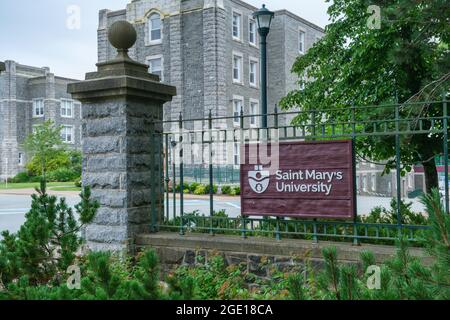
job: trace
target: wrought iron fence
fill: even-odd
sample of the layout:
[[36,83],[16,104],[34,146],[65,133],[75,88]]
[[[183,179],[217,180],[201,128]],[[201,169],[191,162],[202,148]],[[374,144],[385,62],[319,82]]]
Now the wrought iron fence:
[[[264,115],[246,114],[241,110],[240,114],[227,117],[212,117],[211,112],[206,118],[184,119],[181,114],[177,119],[165,121],[157,124],[160,128],[171,127],[167,132],[162,132],[153,136],[153,144],[164,156],[160,158],[158,178],[164,179],[164,187],[157,192],[152,192],[154,204],[158,193],[161,205],[153,205],[152,210],[152,227],[154,231],[162,230],[175,231],[183,235],[187,232],[240,235],[244,238],[248,236],[271,236],[277,238],[293,238],[318,240],[367,241],[378,243],[393,242],[400,234],[410,241],[417,241],[422,231],[429,227],[422,225],[405,224],[401,209],[402,192],[401,175],[405,167],[401,164],[402,148],[411,142],[411,137],[421,135],[426,139],[441,139],[442,143],[440,150],[435,159],[430,159],[442,165],[444,173],[444,184],[442,192],[447,214],[449,210],[448,143],[448,122],[447,99],[440,101],[413,102],[401,104],[391,104],[367,106],[351,106],[318,110],[279,112],[275,107],[275,112],[267,115],[269,122],[269,128],[259,128],[254,125]],[[358,146],[371,140],[392,142],[395,149],[391,158],[396,178],[395,194],[396,202],[396,221],[391,223],[368,223],[359,215],[352,221],[333,221],[325,219],[306,219],[238,216],[230,217],[226,213],[215,208],[215,193],[214,184],[237,183],[239,158],[234,151],[235,146],[249,142],[270,141],[275,139],[282,141],[353,139],[358,154]],[[206,184],[207,195],[201,198],[208,202],[206,212],[185,212],[185,196],[189,188],[185,182],[197,182]],[[280,124],[280,118],[295,118],[294,124]],[[233,163],[229,165],[220,162],[231,157]],[[197,156],[199,161],[189,161]]]

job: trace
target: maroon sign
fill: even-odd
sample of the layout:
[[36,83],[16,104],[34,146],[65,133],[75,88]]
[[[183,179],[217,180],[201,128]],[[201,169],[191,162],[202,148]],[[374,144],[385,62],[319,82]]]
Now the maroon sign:
[[[353,161],[353,147],[351,139],[343,141],[307,142],[282,142],[276,145],[266,144],[251,145],[247,144],[242,146],[241,155],[243,155],[241,166],[241,211],[242,215],[301,217],[310,218],[327,218],[350,219],[354,217],[355,207]],[[272,158],[271,163],[264,165],[266,158]]]

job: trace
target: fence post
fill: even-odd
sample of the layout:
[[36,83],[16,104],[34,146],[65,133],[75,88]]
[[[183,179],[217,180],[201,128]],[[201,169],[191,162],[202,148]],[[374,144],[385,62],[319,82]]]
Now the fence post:
[[396,169],[397,199],[397,218],[398,230],[399,236],[401,233],[402,220],[401,211],[401,175],[400,142],[400,116],[399,109],[398,98],[396,98],[395,111],[395,126],[396,130],[395,137],[396,162]]
[[357,226],[357,200],[356,179],[357,179],[356,174],[356,149],[355,151],[356,145],[356,108],[354,104],[352,104],[352,150],[353,148],[352,156],[352,160],[353,182],[353,190],[354,190],[353,194],[354,204],[353,202],[354,210],[353,230],[354,229],[353,245],[359,245],[358,233]]
[[184,171],[183,156],[184,158],[183,149],[183,121],[182,114],[180,111],[179,118],[179,157],[180,163],[179,167],[180,177],[180,221],[181,219],[180,228],[180,235],[184,235]]
[[[156,223],[156,205],[154,205],[156,202],[156,189],[155,187],[157,182],[156,177],[156,163],[155,154],[153,154],[150,159],[150,164],[152,169],[151,172],[151,203],[152,201],[151,210],[151,232],[156,232],[157,228]],[[152,130],[151,139],[151,149],[154,150],[156,149],[155,140],[155,134],[152,132],[155,132],[155,124],[153,120],[151,123]],[[155,151],[152,153],[156,153]]]
[[[243,133],[244,127],[244,113],[243,108],[241,105],[240,114],[240,147],[244,145],[245,144],[244,137],[244,131]],[[242,238],[246,238],[246,217],[244,216],[242,216]],[[232,183],[235,181],[234,178],[234,166],[231,166],[231,181]]]
[[176,212],[176,148],[175,150],[177,143],[175,140],[171,140],[172,156],[172,172],[173,180],[172,184],[173,202],[173,214],[174,222],[177,215]]
[[[68,84],[68,91],[73,98],[83,103],[82,116],[84,124],[82,133],[83,139],[83,186],[91,186],[92,198],[100,203],[99,211],[91,224],[87,225],[83,233],[88,247],[93,251],[135,252],[136,235],[151,231],[152,219],[149,208],[165,205],[151,194],[159,191],[164,182],[163,176],[150,182],[152,176],[157,174],[158,169],[156,165],[162,156],[151,142],[156,135],[157,143],[162,143],[163,104],[171,100],[176,94],[176,88],[159,82],[159,77],[148,73],[148,66],[132,60],[127,53],[129,48],[133,46],[137,37],[134,27],[126,21],[117,21],[110,27],[108,37],[112,45],[117,48],[118,53],[115,59],[97,64],[98,71],[86,74],[86,80]],[[156,166],[150,166],[150,158]]]
[[213,174],[212,153],[213,155],[212,149],[213,145],[212,136],[212,113],[210,109],[209,111],[208,118],[209,140],[209,186],[210,184],[209,190],[210,212],[210,235],[214,235],[213,224],[214,211],[213,196],[214,192],[213,187]]
[[443,98],[443,126],[444,130],[443,134],[444,168],[444,175],[445,183],[444,181],[445,189],[445,208],[447,215],[449,212],[449,186],[448,179],[449,181],[448,166],[448,156],[449,158],[448,149],[448,114],[446,97],[446,93],[444,91]]
[[170,180],[169,171],[169,135],[165,133],[165,172],[166,192],[166,221],[167,223],[170,219],[169,198],[169,184]]

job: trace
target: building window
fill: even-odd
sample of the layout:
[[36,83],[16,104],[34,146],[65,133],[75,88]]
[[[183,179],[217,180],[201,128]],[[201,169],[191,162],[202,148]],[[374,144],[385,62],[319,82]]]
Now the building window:
[[376,176],[377,175],[373,174],[371,176],[371,189],[372,191],[376,191]]
[[234,97],[233,102],[233,122],[234,126],[239,126],[240,124],[240,114],[242,109],[243,111],[243,98],[241,97]]
[[151,56],[153,57],[148,57],[147,59],[149,67],[149,72],[151,73],[159,76],[161,81],[163,80],[163,60],[162,56]]
[[161,39],[162,34],[161,30],[162,28],[161,18],[160,14],[156,13],[153,13],[149,18],[149,36],[150,42],[159,42]]
[[361,176],[357,175],[355,180],[356,184],[356,191],[359,192],[360,184],[360,177]]
[[37,99],[33,100],[33,117],[44,117],[44,100],[42,99]]
[[257,36],[256,23],[254,20],[250,19],[249,22],[249,43],[255,46],[257,45]]
[[61,132],[61,139],[66,143],[74,143],[73,126],[63,126]]
[[300,30],[299,33],[299,52],[303,54],[305,53],[305,35],[306,35],[304,31]]
[[236,83],[242,83],[242,76],[243,62],[243,58],[241,54],[233,54],[233,82]]
[[18,156],[18,163],[19,165],[23,165],[24,161],[23,157],[23,153],[19,153]]
[[408,177],[408,188],[413,188],[414,182],[414,176],[413,174],[409,174]]
[[250,103],[250,115],[251,113],[250,122],[250,126],[253,127],[257,127],[259,111],[259,102],[255,100],[251,100]]
[[258,85],[258,61],[259,60],[250,58],[249,71],[249,80],[250,86],[257,87]]
[[60,113],[61,117],[70,118],[72,118],[74,113],[74,106],[73,101],[65,99],[62,99],[61,102]]
[[232,24],[232,31],[233,39],[240,41],[241,39],[241,30],[242,20],[242,16],[240,13],[234,12],[233,11]]
[[368,176],[364,175],[362,177],[362,190],[365,192],[367,192],[367,177]]
[[236,166],[240,165],[240,154],[239,145],[238,143],[234,143],[233,157],[234,165]]

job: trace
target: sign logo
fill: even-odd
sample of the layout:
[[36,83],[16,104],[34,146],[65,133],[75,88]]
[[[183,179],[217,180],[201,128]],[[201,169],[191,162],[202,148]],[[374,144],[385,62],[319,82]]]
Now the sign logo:
[[268,171],[264,171],[262,165],[257,165],[253,168],[255,169],[254,171],[250,171],[248,172],[249,184],[252,190],[257,193],[260,194],[264,193],[267,189],[269,185],[270,179],[270,172]]

